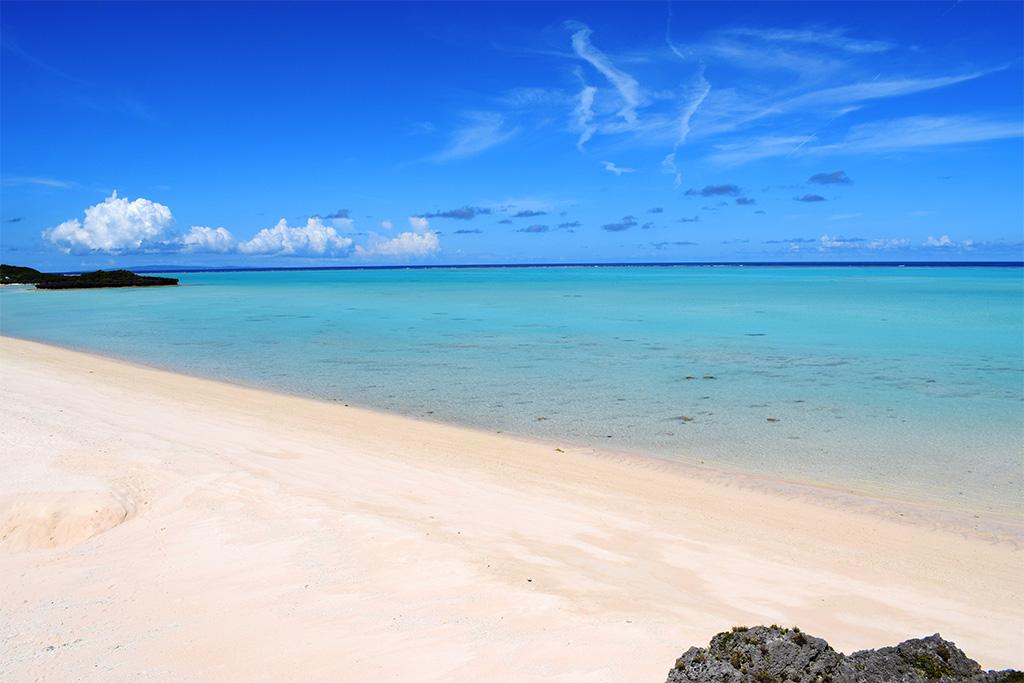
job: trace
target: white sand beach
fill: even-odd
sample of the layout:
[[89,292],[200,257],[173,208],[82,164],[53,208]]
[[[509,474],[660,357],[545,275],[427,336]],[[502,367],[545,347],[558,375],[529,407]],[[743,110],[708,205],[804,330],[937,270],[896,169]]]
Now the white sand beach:
[[0,649],[0,679],[7,681],[261,681],[662,681],[679,653],[736,624],[795,624],[846,652],[939,632],[989,669],[1024,665],[1024,565],[1019,520],[990,520],[886,503],[697,471],[657,461],[600,454],[193,378],[20,340],[0,338]]

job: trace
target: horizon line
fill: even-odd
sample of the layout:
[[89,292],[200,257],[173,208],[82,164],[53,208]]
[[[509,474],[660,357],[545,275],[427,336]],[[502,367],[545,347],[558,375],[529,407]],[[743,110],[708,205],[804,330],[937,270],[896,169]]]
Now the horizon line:
[[[664,261],[642,262],[573,262],[448,264],[361,265],[299,266],[214,266],[210,267],[169,265],[137,266],[134,270],[159,273],[249,272],[306,271],[371,270],[484,269],[565,268],[598,267],[828,267],[1024,267],[1024,260],[960,261],[904,261]],[[94,271],[89,270],[59,271],[64,274],[77,274]],[[132,270],[131,266],[124,269]]]

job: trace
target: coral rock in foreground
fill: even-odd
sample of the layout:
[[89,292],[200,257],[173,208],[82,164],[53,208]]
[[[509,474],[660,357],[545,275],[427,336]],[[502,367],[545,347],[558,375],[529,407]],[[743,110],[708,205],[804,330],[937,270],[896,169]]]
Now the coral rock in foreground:
[[787,682],[810,683],[949,683],[954,681],[1024,683],[1024,673],[1016,671],[986,672],[951,642],[943,640],[938,634],[924,638],[908,640],[896,646],[856,652],[847,656],[832,649],[825,640],[804,634],[798,629],[759,626],[748,629],[741,627],[716,635],[707,648],[691,648],[681,656],[668,676],[667,683],[780,683]]

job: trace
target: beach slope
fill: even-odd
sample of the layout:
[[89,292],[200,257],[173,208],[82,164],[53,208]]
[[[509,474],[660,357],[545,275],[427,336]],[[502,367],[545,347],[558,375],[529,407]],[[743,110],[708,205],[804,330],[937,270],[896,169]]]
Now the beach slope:
[[696,474],[663,462],[604,455],[193,378],[0,336],[0,587],[0,680],[661,681],[680,652],[735,624],[798,625],[847,652],[941,631],[986,667],[1022,666],[1024,558],[1014,534],[947,524],[921,510],[906,517],[866,501],[770,490],[739,478]]

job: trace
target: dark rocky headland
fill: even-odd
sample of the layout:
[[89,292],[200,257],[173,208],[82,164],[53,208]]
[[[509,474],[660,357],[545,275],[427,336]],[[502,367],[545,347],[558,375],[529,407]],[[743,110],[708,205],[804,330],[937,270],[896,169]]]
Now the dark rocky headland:
[[967,657],[956,645],[937,634],[924,638],[907,640],[895,646],[859,651],[846,656],[832,649],[825,640],[808,635],[796,628],[756,626],[751,628],[739,627],[715,636],[707,648],[692,647],[679,658],[667,677],[667,683],[947,683],[966,681],[982,683],[1024,683],[1024,673],[1017,671],[983,671],[977,662]]
[[0,264],[0,284],[33,284],[39,289],[70,289],[128,287],[169,286],[178,284],[178,279],[158,276],[142,276],[127,270],[96,271],[73,275],[45,273],[26,267]]

